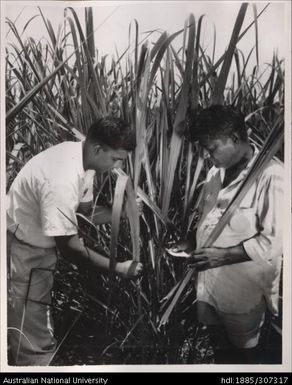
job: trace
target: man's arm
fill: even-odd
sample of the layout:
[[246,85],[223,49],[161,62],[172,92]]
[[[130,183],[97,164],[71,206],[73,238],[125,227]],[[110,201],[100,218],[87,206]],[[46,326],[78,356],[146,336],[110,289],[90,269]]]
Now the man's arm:
[[[103,270],[109,270],[110,260],[98,253],[82,245],[77,234],[73,235],[67,236],[56,236],[55,238],[56,244],[61,253],[64,257],[68,257],[73,263],[82,263],[84,261],[88,260],[96,267]],[[130,260],[123,262],[117,262],[115,266],[115,272],[119,275],[125,278],[133,278],[139,276],[142,271],[142,264]]]
[[[111,207],[101,206],[95,206],[94,212],[92,213],[93,208],[92,201],[88,202],[81,202],[79,205],[77,212],[78,212],[90,218],[95,226],[103,224],[110,223],[111,221],[112,213],[112,209]],[[143,205],[142,201],[138,198],[137,199],[137,205],[140,216],[142,214],[143,206]],[[122,218],[123,217],[127,216],[125,210],[123,210],[122,214]]]
[[212,247],[199,250],[193,254],[194,258],[189,260],[193,265],[202,270],[251,260],[264,267],[273,271],[282,253],[282,246],[283,208],[283,171],[282,166],[277,163],[273,163],[263,174],[259,182],[258,190],[259,192],[256,197],[258,222],[259,230],[256,235],[244,241],[239,245],[228,248],[218,248]]
[[284,190],[284,181],[283,168],[281,164],[274,162],[263,174],[259,183],[259,193],[257,197],[257,213],[259,226],[260,230],[257,235],[243,242],[243,246],[246,252],[255,262],[271,272],[278,268],[283,251],[283,232],[285,207]]
[[240,245],[227,248],[217,248],[215,247],[205,248],[195,251],[189,261],[190,266],[195,268],[199,271],[206,270],[222,266],[240,263],[242,262],[251,261],[251,258],[247,254],[243,246]]
[[92,203],[92,201],[88,202],[81,202],[78,207],[77,212],[91,218],[93,223],[95,226],[103,224],[110,223],[111,221],[112,209],[108,207],[98,206],[96,206],[93,213],[92,212],[93,208]]

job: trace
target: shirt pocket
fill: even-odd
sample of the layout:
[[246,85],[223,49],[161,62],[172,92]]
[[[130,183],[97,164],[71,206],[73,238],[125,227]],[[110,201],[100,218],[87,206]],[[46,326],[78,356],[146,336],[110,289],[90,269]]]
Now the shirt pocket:
[[241,241],[249,238],[255,235],[258,230],[256,208],[250,208],[240,207],[236,209],[234,214],[231,218],[228,224],[228,231],[235,236],[239,236]]

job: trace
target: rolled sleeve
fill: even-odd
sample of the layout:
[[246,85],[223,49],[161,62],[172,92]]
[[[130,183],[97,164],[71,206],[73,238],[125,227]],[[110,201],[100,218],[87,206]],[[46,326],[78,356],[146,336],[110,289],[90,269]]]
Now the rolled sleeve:
[[259,232],[253,237],[243,242],[243,247],[250,258],[267,269],[274,269],[275,265],[277,265],[277,260],[282,254],[283,214],[283,168],[279,165],[274,165],[267,170],[262,177],[259,184],[259,192],[257,198],[257,211]]
[[77,189],[74,189],[74,185],[63,183],[53,183],[52,185],[48,179],[44,184],[41,189],[40,207],[41,215],[42,230],[45,236],[58,236],[73,235],[78,233],[76,214],[79,198]]

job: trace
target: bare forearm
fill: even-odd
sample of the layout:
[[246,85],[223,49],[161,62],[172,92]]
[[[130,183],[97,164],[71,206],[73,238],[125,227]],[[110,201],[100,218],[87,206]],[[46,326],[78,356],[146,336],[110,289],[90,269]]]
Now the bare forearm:
[[228,248],[226,248],[226,253],[224,257],[225,262],[224,265],[227,265],[239,263],[248,261],[252,260],[250,258],[245,251],[244,247],[241,245],[237,245],[239,246],[235,246]]
[[81,263],[86,260],[87,261],[97,268],[103,270],[109,270],[109,266],[110,262],[109,258],[108,258],[93,250],[87,247],[83,246],[81,251],[75,254],[76,258],[78,258]]
[[[62,254],[63,255],[68,258],[71,262],[82,265],[87,261],[91,263],[94,266],[99,269],[108,271],[110,267],[110,259],[98,253],[93,250],[82,245],[77,235],[72,236],[60,237],[55,237],[57,246]],[[114,271],[118,274],[124,277],[134,277],[140,274],[142,270],[142,266],[140,263],[129,260],[124,262],[117,262],[114,266]]]
[[242,245],[238,245],[233,247],[225,248],[219,248],[213,247],[200,249],[195,251],[193,255],[189,260],[190,264],[198,270],[206,270],[223,266],[245,262],[251,260],[249,256],[246,253]]
[[[81,246],[76,249],[77,248],[72,248],[70,249],[69,253],[72,259],[72,261],[77,261],[81,264],[85,262],[85,261],[89,262],[95,267],[100,270],[109,271],[110,265],[110,259],[91,249],[82,245]],[[115,272],[119,274],[121,273],[121,268],[120,263],[116,263],[114,267]]]
[[93,207],[93,202],[81,202],[79,206],[77,212],[82,214],[89,218],[93,223],[95,226],[107,223],[110,223],[111,219],[112,209],[108,207],[101,206],[97,206]]
[[[89,248],[85,247],[83,248],[85,249],[82,253],[82,257],[88,258],[89,262],[91,262],[96,268],[104,270],[109,271],[110,265],[110,259],[106,257],[105,257]],[[114,271],[118,274],[122,275],[121,274],[125,273],[124,269],[122,264],[118,262],[114,264]]]
[[62,255],[72,262],[78,264],[82,264],[86,261],[93,263],[97,268],[104,269],[108,269],[109,265],[109,259],[96,252],[89,248],[84,246],[80,241],[77,235],[70,237],[67,242],[63,244],[60,240],[57,241],[57,245]]

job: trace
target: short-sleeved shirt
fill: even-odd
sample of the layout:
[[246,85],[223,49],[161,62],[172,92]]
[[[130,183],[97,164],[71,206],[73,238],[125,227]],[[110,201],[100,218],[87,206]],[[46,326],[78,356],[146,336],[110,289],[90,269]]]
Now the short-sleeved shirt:
[[8,193],[7,222],[8,230],[13,233],[21,241],[37,247],[50,248],[55,246],[55,237],[78,234],[76,212],[81,201],[86,202],[92,200],[93,190],[93,180],[95,173],[92,169],[85,172],[83,167],[82,142],[64,142],[42,152],[26,163],[13,182]]
[[[211,247],[225,248],[242,244],[251,261],[210,269],[199,273],[197,292],[198,299],[207,302],[222,312],[231,313],[247,313],[258,304],[264,296],[271,311],[276,315],[278,306],[278,297],[282,250],[283,206],[283,166],[281,162],[272,160],[262,173],[252,185],[229,222]],[[224,170],[213,167],[209,172],[204,186],[202,214],[197,228],[197,248],[202,248],[241,184],[257,155],[257,152],[244,170],[227,186],[223,188],[222,183],[224,176]]]

